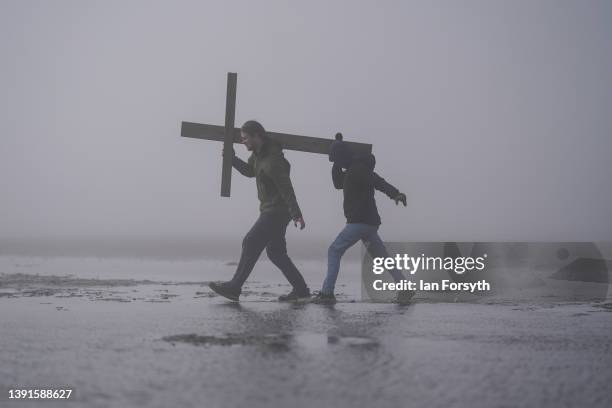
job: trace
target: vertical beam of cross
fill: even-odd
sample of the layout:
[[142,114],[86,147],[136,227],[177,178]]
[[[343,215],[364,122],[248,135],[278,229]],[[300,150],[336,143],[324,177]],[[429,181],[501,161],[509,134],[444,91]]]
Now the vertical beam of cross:
[[229,72],[227,79],[226,110],[224,135],[223,144],[223,158],[221,184],[221,197],[230,197],[231,184],[234,132],[235,111],[236,101],[237,73],[233,73]]

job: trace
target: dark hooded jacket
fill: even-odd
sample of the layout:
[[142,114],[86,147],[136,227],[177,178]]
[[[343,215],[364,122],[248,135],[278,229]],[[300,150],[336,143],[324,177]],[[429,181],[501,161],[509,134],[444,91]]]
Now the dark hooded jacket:
[[244,161],[235,156],[232,163],[234,167],[244,176],[256,178],[257,189],[261,212],[272,212],[287,213],[293,218],[302,217],[301,211],[298,205],[292,184],[290,178],[290,164],[284,157],[281,145],[277,142],[271,139],[266,139],[259,152],[253,152],[246,163]]
[[346,171],[344,171],[341,165],[335,162],[332,168],[332,177],[334,185],[336,189],[343,189],[344,199],[343,206],[345,215],[348,223],[360,223],[372,225],[381,225],[381,220],[377,208],[374,195],[376,189],[384,193],[389,197],[393,199],[400,193],[398,189],[388,183],[381,177],[373,171],[375,166],[375,157],[371,154],[366,154],[358,156],[351,160]]

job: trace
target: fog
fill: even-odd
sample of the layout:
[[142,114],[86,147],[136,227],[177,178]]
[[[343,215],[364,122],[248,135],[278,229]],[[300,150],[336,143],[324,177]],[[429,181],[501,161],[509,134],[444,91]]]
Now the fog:
[[[88,239],[98,237],[139,239],[200,237],[238,242],[259,214],[255,183],[234,171],[231,198],[220,198],[221,143],[180,137],[180,122],[187,121],[224,125],[226,72],[238,72],[236,124],[257,118],[268,130],[329,138],[340,130],[348,140],[372,143],[379,174],[408,195],[408,207],[399,207],[381,193],[376,197],[383,222],[380,233],[387,241],[533,241],[612,240],[612,191],[609,180],[612,149],[612,3],[604,1],[413,1],[347,2],[121,1],[5,1],[0,2],[0,51],[3,61],[0,71],[0,238]],[[287,237],[290,242],[330,242],[344,223],[341,194],[333,189],[327,156],[288,151],[293,182],[308,227],[302,232],[292,228]],[[238,155],[247,159],[245,147],[235,146]]]

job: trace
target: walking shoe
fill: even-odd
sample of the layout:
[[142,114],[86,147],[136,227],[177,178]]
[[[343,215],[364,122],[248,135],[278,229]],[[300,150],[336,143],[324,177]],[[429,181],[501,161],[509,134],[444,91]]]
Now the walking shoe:
[[218,294],[227,298],[233,301],[238,301],[241,293],[241,290],[231,286],[229,282],[223,282],[210,282],[209,285],[210,289],[211,289]]
[[412,298],[416,293],[416,291],[412,290],[402,290],[397,293],[396,303],[400,304],[401,305],[409,304]]
[[291,292],[285,295],[282,295],[277,299],[281,302],[292,302],[306,299],[310,298],[310,291],[307,287],[304,291],[298,291],[294,288]]
[[334,305],[336,302],[336,297],[332,294],[327,294],[319,293],[312,299],[312,303],[327,305]]

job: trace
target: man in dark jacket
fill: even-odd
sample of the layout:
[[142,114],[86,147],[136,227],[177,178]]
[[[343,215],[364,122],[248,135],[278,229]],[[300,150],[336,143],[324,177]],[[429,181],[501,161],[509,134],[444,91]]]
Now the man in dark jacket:
[[[349,146],[341,140],[341,136],[336,135],[337,140],[331,147],[329,158],[333,162],[332,173],[333,184],[336,189],[342,189],[344,197],[343,205],[347,223],[345,227],[330,246],[328,250],[328,268],[321,292],[312,302],[324,304],[332,304],[336,302],[334,291],[341,259],[346,250],[361,239],[372,258],[389,256],[378,233],[378,229],[381,223],[374,196],[375,190],[379,190],[395,201],[396,205],[401,201],[406,207],[406,196],[374,172],[375,158],[372,154],[353,156]],[[407,303],[415,293],[411,291],[399,291],[397,299],[398,303]],[[404,278],[400,271],[394,269],[389,271],[397,283]]]
[[287,254],[285,237],[286,229],[290,220],[304,230],[305,224],[290,178],[290,164],[284,157],[281,146],[276,142],[268,138],[262,125],[255,121],[248,121],[241,127],[241,138],[247,149],[252,152],[247,163],[235,156],[233,157],[233,167],[246,177],[255,177],[260,207],[260,216],[243,240],[241,257],[233,278],[228,282],[213,282],[209,284],[210,288],[219,294],[237,302],[244,283],[250,274],[262,251],[266,248],[268,257],[281,271],[294,288],[290,293],[279,298],[280,301],[292,301],[310,297],[310,292],[302,276]]

